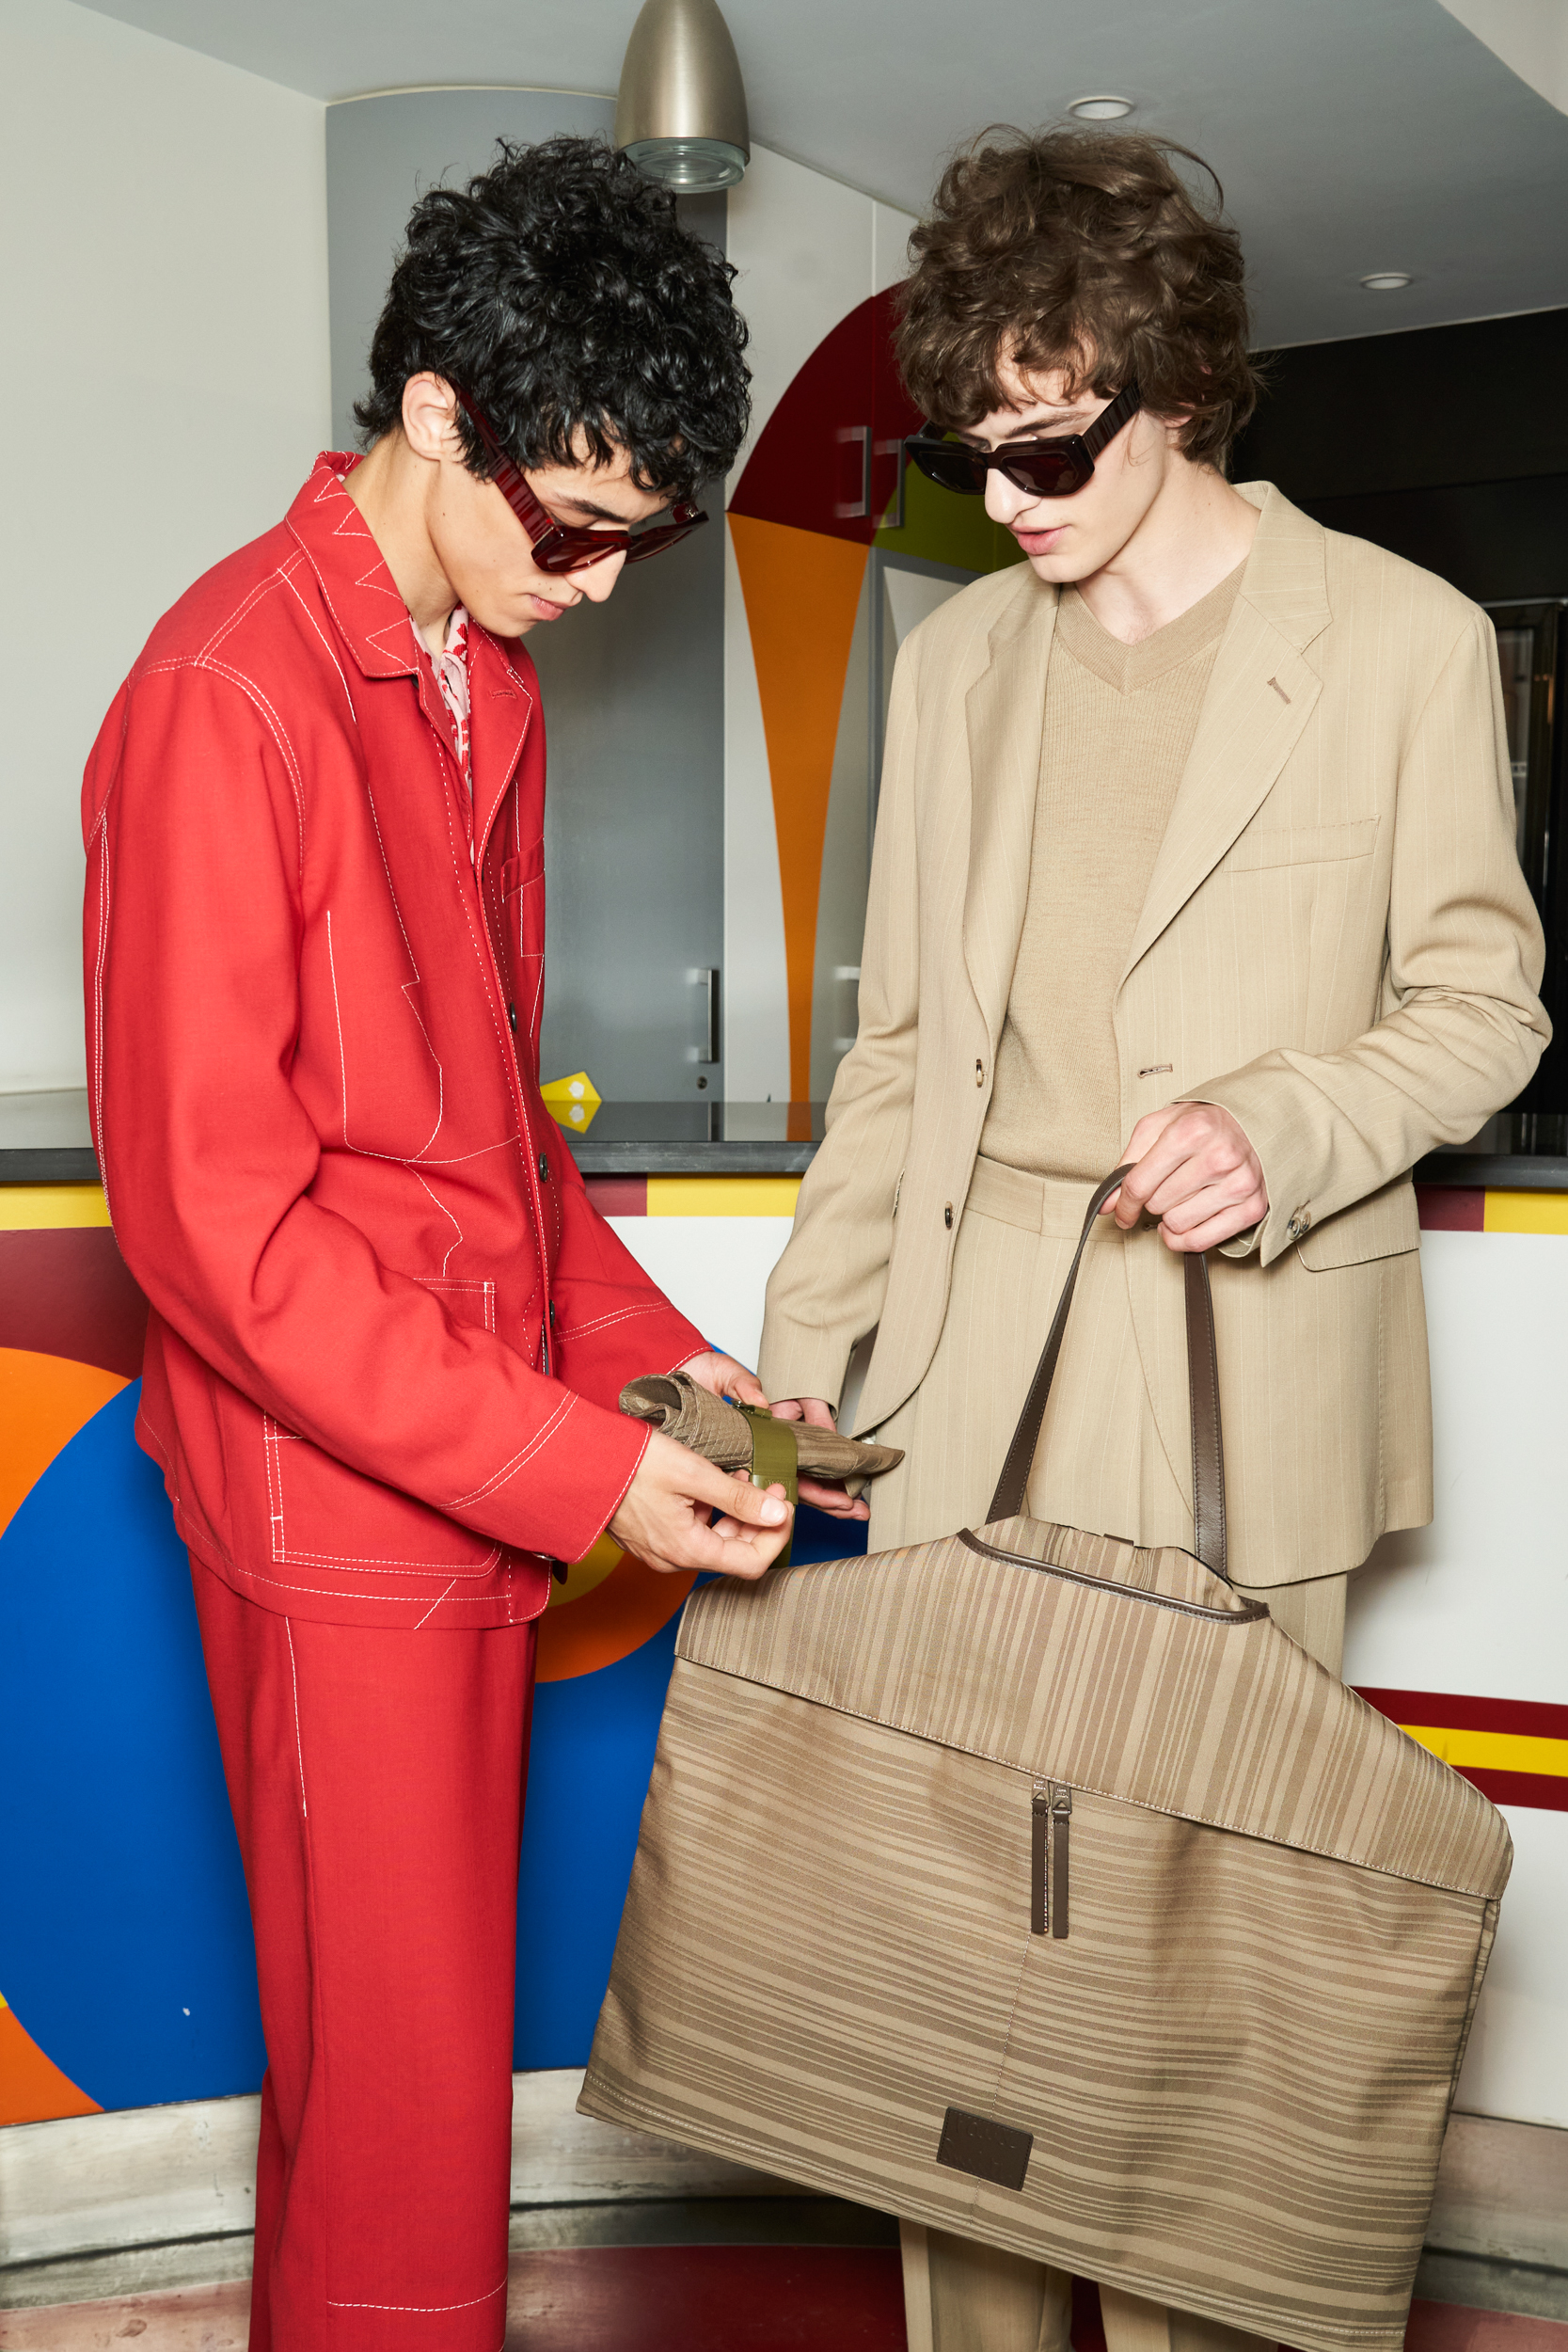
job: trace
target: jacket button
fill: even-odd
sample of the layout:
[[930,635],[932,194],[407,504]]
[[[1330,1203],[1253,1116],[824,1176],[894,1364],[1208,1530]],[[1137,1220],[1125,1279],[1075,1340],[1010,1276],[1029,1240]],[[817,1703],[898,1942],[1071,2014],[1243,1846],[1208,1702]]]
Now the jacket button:
[[977,1088],[984,1088],[984,1065],[982,1060],[977,1059],[975,1065],[975,1082]]
[[943,1214],[944,1225],[948,1230],[952,1229],[954,1221],[953,1204],[949,1202],[944,1205]]
[[508,1021],[512,1033],[515,1036],[517,1028],[516,1011],[515,1003],[509,1003],[507,1009]]
[[538,1158],[538,1170],[541,1181],[548,1182],[550,1173],[549,1165],[546,1155],[541,1152]]

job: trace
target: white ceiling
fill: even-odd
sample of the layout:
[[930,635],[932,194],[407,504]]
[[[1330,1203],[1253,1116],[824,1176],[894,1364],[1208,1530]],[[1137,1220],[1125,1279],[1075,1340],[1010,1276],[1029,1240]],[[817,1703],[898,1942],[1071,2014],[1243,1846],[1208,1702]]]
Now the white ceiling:
[[[1458,19],[1485,24],[1529,0],[723,0],[746,79],[754,138],[910,211],[921,211],[945,150],[991,120],[1043,122],[1083,93],[1112,90],[1139,102],[1132,121],[1192,144],[1217,167],[1247,249],[1261,342],[1320,341],[1568,304],[1568,119]],[[466,0],[461,8],[404,0],[109,0],[102,11],[325,100],[431,84],[509,84],[612,93],[639,0]],[[1357,281],[1375,270],[1409,271],[1416,281],[1402,294],[1371,295]]]

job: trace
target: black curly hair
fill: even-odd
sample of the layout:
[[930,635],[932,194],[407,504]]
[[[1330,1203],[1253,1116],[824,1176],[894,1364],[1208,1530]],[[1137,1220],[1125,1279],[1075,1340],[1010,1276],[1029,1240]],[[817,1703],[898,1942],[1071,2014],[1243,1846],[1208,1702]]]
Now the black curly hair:
[[[372,390],[354,409],[366,446],[400,425],[404,384],[428,371],[467,392],[518,465],[576,464],[578,433],[600,464],[626,451],[641,487],[679,500],[731,466],[749,421],[747,328],[732,302],[733,266],[679,225],[673,198],[602,140],[562,135],[531,146],[499,140],[496,164],[462,189],[435,187],[415,207],[371,349]],[[472,424],[457,412],[468,469],[483,480],[493,469]]]

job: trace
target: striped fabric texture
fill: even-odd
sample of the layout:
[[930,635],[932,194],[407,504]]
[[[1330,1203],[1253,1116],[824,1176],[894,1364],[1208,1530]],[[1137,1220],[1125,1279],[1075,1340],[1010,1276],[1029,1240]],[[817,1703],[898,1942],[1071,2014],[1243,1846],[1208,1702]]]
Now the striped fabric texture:
[[585,2112],[659,2133],[1311,2352],[1399,2352],[1450,2099],[1512,1858],[1506,1826],[1481,1794],[1335,1681],[1261,1612],[1191,1558],[1020,1518],[928,1545],[701,1590],[688,1606],[616,1957],[581,2102]]

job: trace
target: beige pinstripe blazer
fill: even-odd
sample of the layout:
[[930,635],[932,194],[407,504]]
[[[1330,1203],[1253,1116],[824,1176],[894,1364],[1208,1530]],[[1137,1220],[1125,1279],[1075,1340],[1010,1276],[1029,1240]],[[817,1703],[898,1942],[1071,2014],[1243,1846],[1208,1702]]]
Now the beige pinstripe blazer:
[[[1493,632],[1485,615],[1440,580],[1365,543],[1323,530],[1265,484],[1242,488],[1261,517],[1114,1006],[1125,1135],[1141,1115],[1178,1098],[1214,1101],[1232,1111],[1261,1159],[1271,1208],[1217,1302],[1232,1514],[1250,1534],[1236,1573],[1251,1583],[1283,1582],[1354,1565],[1383,1530],[1431,1517],[1431,1435],[1412,1164],[1438,1143],[1463,1141],[1522,1089],[1546,1042],[1541,930],[1515,857],[1513,804]],[[1022,564],[973,584],[911,633],[895,672],[862,971],[859,1034],[832,1091],[826,1139],[802,1186],[793,1236],[770,1282],[759,1371],[769,1394],[837,1397],[856,1341],[879,1328],[855,1425],[872,1429],[916,1391],[943,1327],[956,1229],[974,1165],[1025,908],[1055,594]],[[1164,1441],[1174,1461],[1186,1454],[1185,1365],[1164,1250],[1129,1252],[1132,1316]]]

